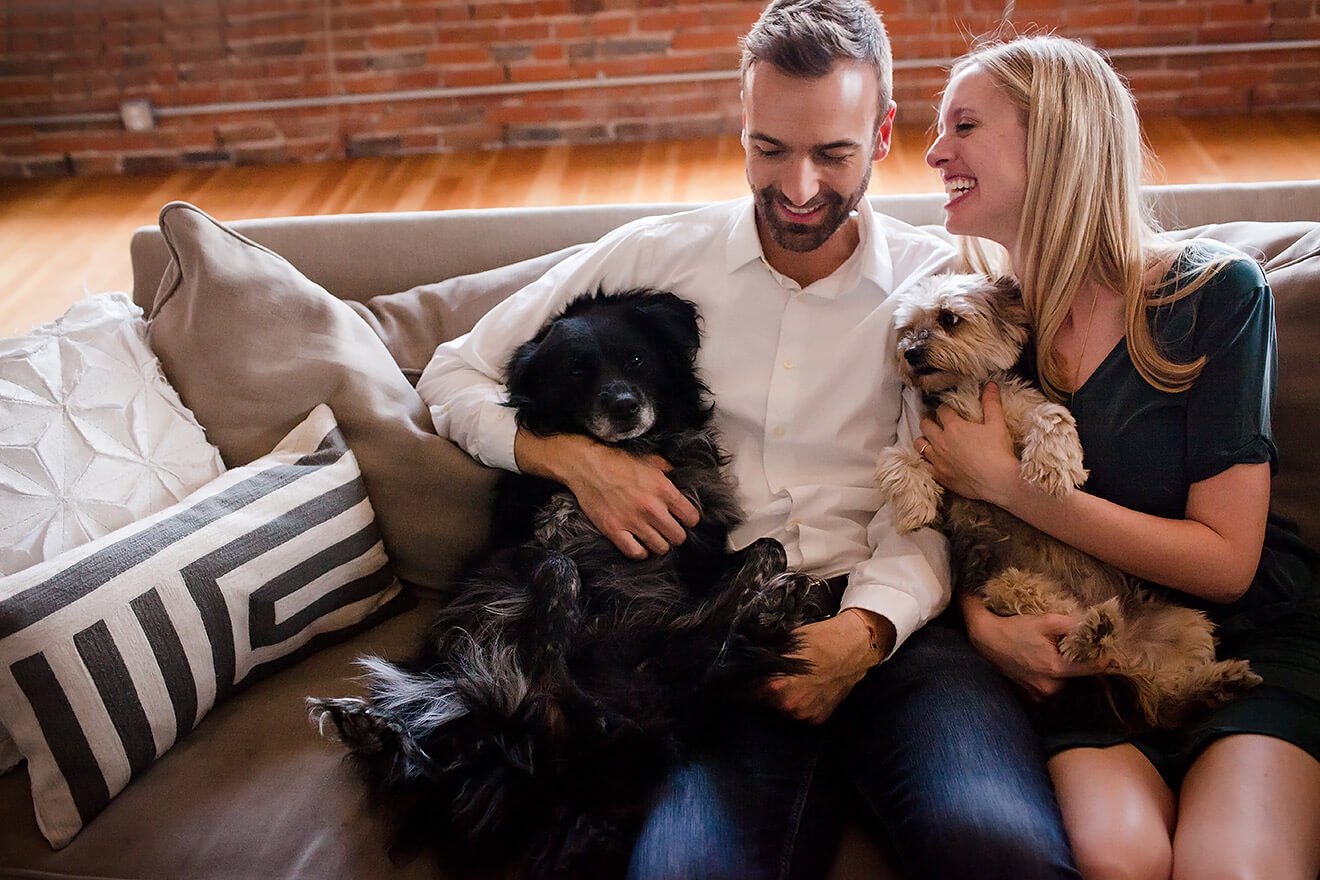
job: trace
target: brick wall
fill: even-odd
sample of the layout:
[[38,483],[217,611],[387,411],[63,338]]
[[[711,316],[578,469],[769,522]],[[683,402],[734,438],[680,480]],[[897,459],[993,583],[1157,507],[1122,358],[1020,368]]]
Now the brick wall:
[[[760,12],[764,0],[0,0],[0,124],[0,145],[0,177],[152,171],[223,164],[267,163],[528,145],[690,137],[738,130],[737,82],[724,75],[737,65],[736,41]],[[1166,57],[1128,53],[1156,47],[1320,40],[1320,0],[886,0],[878,0],[895,45],[900,121],[927,122],[947,61],[1005,18],[1019,33],[1038,26],[1087,39],[1116,53],[1115,64],[1131,81],[1144,113],[1208,113],[1320,107],[1320,48],[1207,52]],[[160,111],[155,131],[126,132],[117,115],[121,100],[148,97]],[[274,109],[215,109],[217,105],[262,101],[306,102]],[[646,79],[678,74],[695,80],[647,84]],[[21,121],[90,113],[88,119]],[[432,91],[420,101],[397,94]]]

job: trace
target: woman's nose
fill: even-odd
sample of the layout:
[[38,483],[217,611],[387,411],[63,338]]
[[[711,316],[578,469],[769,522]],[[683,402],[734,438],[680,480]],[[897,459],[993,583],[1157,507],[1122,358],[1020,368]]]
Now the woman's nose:
[[936,139],[927,152],[925,158],[927,164],[933,168],[937,168],[942,164],[948,161],[949,157],[946,143],[946,137],[941,134]]

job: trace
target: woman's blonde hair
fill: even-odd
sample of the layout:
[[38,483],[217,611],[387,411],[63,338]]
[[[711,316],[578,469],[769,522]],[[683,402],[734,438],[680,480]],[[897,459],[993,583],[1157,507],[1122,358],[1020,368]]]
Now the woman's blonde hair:
[[1151,334],[1148,309],[1183,297],[1201,286],[1223,261],[1199,264],[1174,278],[1175,283],[1190,282],[1173,293],[1167,283],[1149,283],[1150,272],[1167,264],[1182,248],[1160,236],[1140,188],[1145,151],[1134,102],[1124,82],[1098,53],[1074,40],[1043,34],[983,45],[955,62],[950,77],[972,68],[984,69],[1022,113],[1026,131],[1027,184],[1018,233],[1017,265],[1008,267],[1004,250],[981,240],[964,239],[964,253],[978,271],[1004,272],[1008,268],[1017,279],[1035,332],[1037,367],[1041,385],[1054,399],[1062,399],[1073,384],[1052,355],[1053,343],[1083,285],[1090,281],[1123,294],[1127,346],[1137,371],[1154,387],[1171,392],[1185,390],[1199,376],[1205,357],[1181,364],[1166,357]]

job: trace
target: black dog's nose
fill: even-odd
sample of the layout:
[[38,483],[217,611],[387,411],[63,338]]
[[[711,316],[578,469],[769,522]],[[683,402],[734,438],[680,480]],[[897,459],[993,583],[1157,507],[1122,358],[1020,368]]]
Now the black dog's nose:
[[635,418],[641,410],[641,402],[637,395],[630,390],[602,391],[601,398],[602,407],[611,418],[622,420]]

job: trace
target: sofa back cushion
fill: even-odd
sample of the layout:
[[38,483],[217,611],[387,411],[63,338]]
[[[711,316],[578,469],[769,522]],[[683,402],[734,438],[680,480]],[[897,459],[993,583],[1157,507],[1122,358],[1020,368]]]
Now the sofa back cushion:
[[250,462],[267,451],[321,402],[331,406],[360,465],[390,557],[401,579],[423,587],[447,588],[463,560],[484,543],[494,474],[434,432],[429,413],[379,338],[349,306],[306,278],[281,256],[235,233],[190,204],[175,201],[162,209],[159,223],[172,257],[150,316],[148,338],[169,379],[231,467]]

